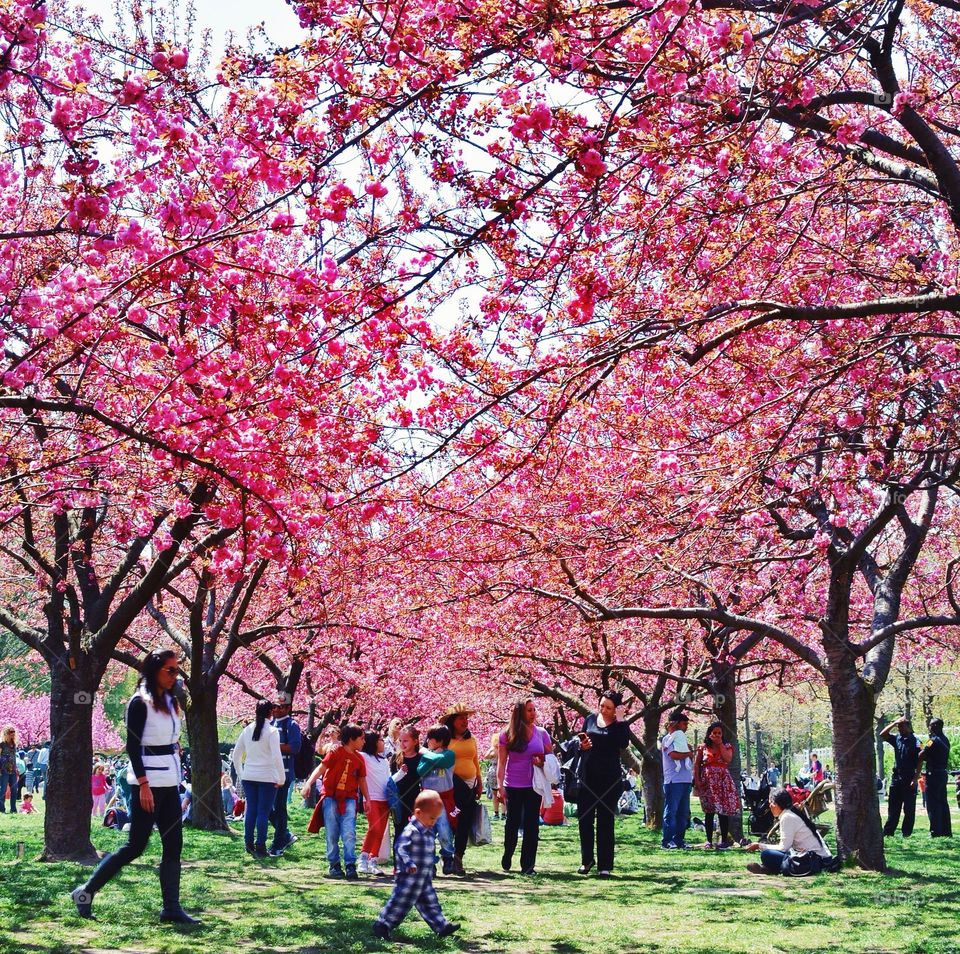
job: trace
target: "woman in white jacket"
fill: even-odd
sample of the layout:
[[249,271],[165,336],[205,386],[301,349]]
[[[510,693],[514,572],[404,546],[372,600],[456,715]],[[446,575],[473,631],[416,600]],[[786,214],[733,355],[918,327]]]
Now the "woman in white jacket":
[[285,769],[281,752],[279,730],[268,723],[274,706],[269,700],[261,700],[256,707],[256,719],[243,730],[234,748],[232,758],[238,777],[242,780],[246,804],[244,819],[245,844],[247,851],[257,857],[267,856],[266,843],[268,821],[276,796],[276,789],[282,786],[285,780]]

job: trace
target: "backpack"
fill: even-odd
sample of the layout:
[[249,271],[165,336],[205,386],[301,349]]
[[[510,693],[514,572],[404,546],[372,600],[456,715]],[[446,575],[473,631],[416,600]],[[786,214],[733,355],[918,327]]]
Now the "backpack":
[[300,749],[293,757],[293,771],[295,780],[303,780],[308,778],[316,766],[316,754],[315,741],[305,734],[302,737]]

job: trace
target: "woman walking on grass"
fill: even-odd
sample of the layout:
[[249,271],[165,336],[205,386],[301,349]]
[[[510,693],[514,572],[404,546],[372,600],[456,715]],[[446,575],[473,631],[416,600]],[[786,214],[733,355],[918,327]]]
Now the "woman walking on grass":
[[533,785],[534,768],[543,766],[546,754],[551,754],[553,750],[549,734],[536,724],[538,714],[533,699],[526,699],[515,704],[512,709],[508,729],[499,736],[497,779],[499,791],[506,804],[506,819],[504,837],[504,850],[501,862],[504,871],[510,871],[520,829],[524,829],[520,856],[521,874],[534,875],[539,838],[539,815],[542,799]]
[[[279,729],[269,723],[273,710],[273,703],[267,699],[257,702],[254,721],[243,730],[234,748],[232,758],[238,777],[242,780],[246,801],[244,829],[246,851],[259,858],[267,857],[266,841],[269,817],[276,798],[276,790],[284,785],[286,777],[280,745]],[[275,851],[272,855],[279,856],[283,851]]]
[[621,758],[629,743],[627,724],[617,718],[617,709],[622,703],[622,694],[608,689],[601,695],[597,713],[587,716],[579,734],[579,746],[583,763],[578,801],[578,822],[581,851],[581,865],[577,873],[588,874],[594,863],[594,831],[596,827],[596,860],[598,867],[598,876],[607,877],[612,873],[614,861],[614,820],[620,796],[623,792]]
[[148,843],[155,824],[163,844],[159,873],[163,903],[159,920],[189,925],[199,924],[182,909],[180,902],[182,819],[179,792],[181,769],[178,740],[181,728],[180,708],[172,693],[179,671],[176,652],[162,649],[149,652],[142,662],[142,676],[137,692],[129,701],[126,712],[127,741],[126,748],[129,759],[128,780],[131,786],[131,821],[127,844],[104,857],[87,882],[70,894],[81,917],[91,918],[93,898],[122,868],[140,856]]

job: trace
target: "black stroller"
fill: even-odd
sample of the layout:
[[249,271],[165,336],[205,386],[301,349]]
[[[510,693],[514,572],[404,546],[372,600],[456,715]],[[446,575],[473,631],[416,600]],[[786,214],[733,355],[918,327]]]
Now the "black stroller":
[[765,776],[759,780],[748,777],[742,777],[742,791],[744,807],[749,811],[748,827],[751,834],[760,835],[767,835],[774,823],[774,818],[769,807],[769,799],[771,787]]

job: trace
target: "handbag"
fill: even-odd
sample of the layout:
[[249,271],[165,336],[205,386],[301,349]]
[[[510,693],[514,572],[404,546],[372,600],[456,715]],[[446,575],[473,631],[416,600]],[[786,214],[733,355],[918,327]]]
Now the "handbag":
[[474,846],[480,846],[492,843],[492,828],[489,813],[485,805],[481,803],[478,803],[475,810],[473,823],[469,838],[470,844]]
[[834,858],[825,858],[813,851],[808,851],[787,856],[781,864],[781,874],[793,877],[801,877],[817,875],[825,870],[833,870]]

